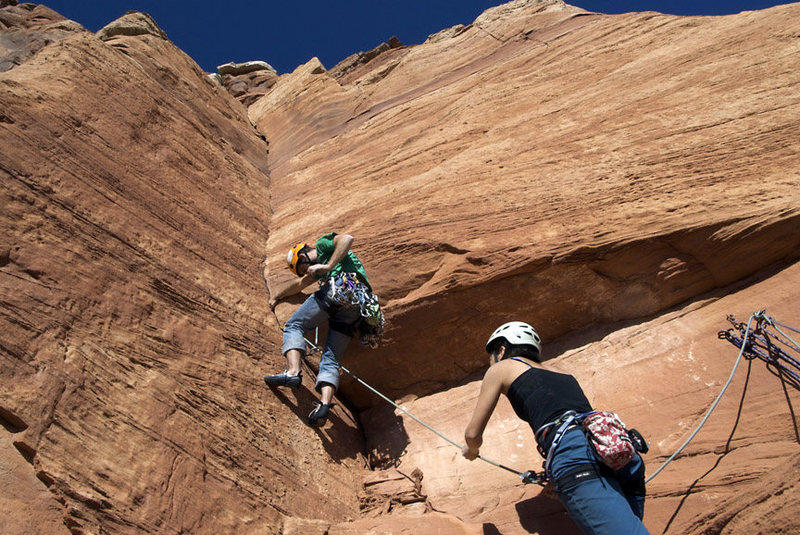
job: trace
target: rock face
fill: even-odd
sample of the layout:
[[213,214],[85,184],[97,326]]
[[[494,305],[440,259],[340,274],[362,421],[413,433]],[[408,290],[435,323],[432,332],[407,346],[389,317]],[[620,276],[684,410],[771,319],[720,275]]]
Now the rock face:
[[382,65],[397,65],[392,59],[397,54],[384,54],[387,52],[402,48],[404,44],[396,37],[389,38],[389,40],[366,52],[359,52],[346,58],[330,69],[329,75],[340,81],[340,83],[346,83],[346,79],[348,74],[358,70],[364,65],[371,62],[380,56],[380,61],[369,66],[369,70],[382,72],[387,68]]
[[[17,477],[19,489],[4,499],[0,533],[55,533],[36,511],[55,512],[61,527],[74,533],[276,533],[287,516],[338,521],[358,518],[363,441],[352,417],[338,408],[331,427],[318,433],[297,423],[311,409],[309,392],[273,394],[260,381],[264,372],[281,366],[279,329],[268,310],[258,264],[265,251],[270,215],[266,147],[249,124],[243,107],[214,83],[143,14],[129,14],[95,35],[80,28],[31,54],[26,61],[0,75],[0,168],[2,205],[0,257],[1,313],[0,419],[4,425],[2,467],[28,466],[29,478]],[[12,31],[42,33],[37,8]],[[30,515],[11,525],[6,519],[26,511],[13,505],[26,496],[36,496]]]
[[[0,255],[0,469],[7,484],[0,495],[1,533],[442,533],[576,533],[558,501],[495,466],[463,460],[456,448],[345,376],[330,423],[318,430],[299,422],[311,408],[314,357],[309,358],[304,389],[267,390],[260,376],[283,368],[279,328],[301,300],[286,300],[271,314],[266,297],[291,278],[282,261],[289,245],[332,230],[350,233],[388,316],[387,338],[376,351],[351,346],[342,364],[449,438],[461,442],[487,361],[482,346],[497,324],[515,318],[533,323],[544,337],[548,366],[576,374],[596,407],[616,411],[649,439],[648,471],[651,475],[696,427],[729,375],[738,350],[717,336],[731,313],[742,321],[759,308],[798,328],[800,135],[800,3],[724,17],[678,17],[646,12],[613,16],[590,13],[554,0],[519,0],[485,11],[473,24],[442,30],[417,47],[389,46],[326,70],[316,59],[273,81],[248,108],[212,80],[171,43],[150,16],[131,12],[95,35],[42,7],[5,2],[0,10],[0,168],[2,205]],[[798,532],[799,390],[770,373],[759,360],[742,363],[726,395],[689,448],[650,483],[645,522],[652,533]],[[487,429],[482,455],[519,470],[540,468],[531,433],[502,400]],[[259,263],[266,257],[269,271],[262,282]],[[246,77],[263,70],[226,73]]]
[[[271,92],[248,109],[251,118],[270,143],[271,197],[275,219],[292,222],[272,229],[268,244],[274,274],[269,285],[278,287],[290,274],[280,266],[289,244],[333,229],[352,233],[377,292],[389,310],[387,342],[379,353],[351,352],[353,371],[372,380],[389,396],[424,395],[443,388],[486,365],[478,349],[492,329],[510,316],[529,321],[549,340],[595,325],[647,317],[700,294],[733,283],[771,264],[795,260],[800,250],[799,153],[793,140],[800,135],[798,79],[798,4],[726,17],[683,17],[646,13],[611,16],[588,13],[558,1],[518,1],[485,11],[470,27],[435,35],[421,46],[394,50],[394,68],[368,63],[337,82],[314,60],[281,78]],[[347,392],[362,407],[374,399],[360,387]],[[277,309],[284,319],[293,308]]]
[[63,17],[57,13],[45,7],[32,4],[19,5],[15,2],[3,2],[0,6],[0,72],[7,71],[24,62],[42,48],[52,43],[60,40],[74,32],[83,29],[80,25]]
[[235,97],[247,107],[269,91],[278,79],[278,74],[272,66],[262,61],[251,61],[242,63],[230,63],[218,66],[217,71],[211,77],[217,80]]

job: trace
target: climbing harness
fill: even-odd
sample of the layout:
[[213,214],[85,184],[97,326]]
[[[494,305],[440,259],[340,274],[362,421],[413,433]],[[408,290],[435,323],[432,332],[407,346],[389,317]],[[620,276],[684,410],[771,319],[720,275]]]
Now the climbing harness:
[[597,459],[610,469],[617,470],[628,464],[635,457],[636,453],[647,453],[649,448],[639,432],[634,429],[628,429],[616,413],[605,411],[593,411],[581,413],[571,410],[564,413],[555,420],[542,426],[536,431],[537,443],[542,444],[548,432],[555,429],[553,438],[549,446],[545,450],[540,444],[538,448],[541,455],[545,457],[544,471],[548,476],[552,459],[559,444],[566,433],[575,428],[582,427],[593,450]]
[[320,291],[328,302],[340,306],[358,306],[361,318],[357,326],[359,333],[359,344],[375,349],[385,329],[385,318],[378,301],[378,297],[364,283],[360,281],[355,273],[349,272],[341,272],[335,276],[319,281]]
[[568,411],[552,423],[543,425],[535,434],[535,435],[544,429],[545,431],[549,425],[555,432],[554,436],[546,452],[545,459],[543,466],[544,473],[548,478],[550,475],[550,468],[552,459],[557,448],[561,440],[567,432],[578,425],[577,420],[585,415],[579,414],[575,411]]
[[[447,442],[462,450],[464,446],[452,440],[422,420],[412,414],[405,408],[397,404],[392,400],[358,377],[352,372],[344,366],[340,365],[341,369],[358,382],[403,413]],[[531,470],[521,472],[496,462],[478,454],[478,459],[514,474],[521,478],[523,484],[535,483],[544,486],[547,479],[545,472],[538,472]],[[315,344],[306,338],[306,342],[312,350],[318,353],[322,353],[321,349]]]

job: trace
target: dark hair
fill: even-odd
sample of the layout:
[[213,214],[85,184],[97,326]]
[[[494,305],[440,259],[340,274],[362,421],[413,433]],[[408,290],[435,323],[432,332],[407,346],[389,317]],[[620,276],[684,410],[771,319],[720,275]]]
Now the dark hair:
[[532,345],[524,344],[511,344],[504,338],[498,338],[491,346],[489,352],[492,353],[501,345],[505,347],[504,359],[512,357],[518,357],[527,358],[537,363],[541,363],[539,352],[537,348]]

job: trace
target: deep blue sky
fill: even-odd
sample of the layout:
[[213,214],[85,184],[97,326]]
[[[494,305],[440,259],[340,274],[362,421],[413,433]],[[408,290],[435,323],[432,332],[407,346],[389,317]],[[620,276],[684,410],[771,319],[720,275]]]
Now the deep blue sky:
[[[227,0],[49,0],[41,3],[95,32],[131,9],[150,13],[173,42],[196,61],[206,72],[215,72],[218,65],[232,61],[265,60],[281,73],[290,72],[316,55],[328,69],[352,53],[368,50],[396,35],[405,45],[422,43],[430,34],[457,24],[469,24],[485,9],[502,4],[504,0],[346,0],[337,2],[313,0]],[[764,8],[790,2],[783,0],[576,0],[566,2],[587,10],[612,14],[636,11],[653,11],[681,15],[717,15]]]

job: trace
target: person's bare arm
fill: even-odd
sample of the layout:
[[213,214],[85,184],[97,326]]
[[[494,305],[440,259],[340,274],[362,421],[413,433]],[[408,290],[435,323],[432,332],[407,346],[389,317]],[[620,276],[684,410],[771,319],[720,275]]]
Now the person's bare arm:
[[[270,309],[274,309],[278,302],[286,297],[298,294],[305,288],[314,282],[314,278],[307,273],[305,276],[297,278],[275,292],[270,294],[270,298],[268,304]],[[264,267],[264,279],[266,282],[266,264]]]
[[329,261],[325,264],[316,264],[309,267],[308,272],[309,275],[322,275],[331,271],[337,264],[343,260],[350,249],[354,239],[350,234],[338,234],[333,238],[334,250]]
[[484,377],[477,403],[470,421],[465,430],[465,440],[466,444],[462,451],[462,455],[469,460],[474,460],[479,455],[479,449],[482,444],[482,436],[486,426],[495,408],[502,390],[502,366],[498,364],[490,367]]

